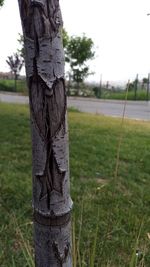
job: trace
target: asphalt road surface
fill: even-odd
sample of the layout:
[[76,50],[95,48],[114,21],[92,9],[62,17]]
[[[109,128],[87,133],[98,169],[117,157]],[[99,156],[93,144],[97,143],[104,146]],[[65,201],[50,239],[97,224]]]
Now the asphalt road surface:
[[[125,103],[125,101],[109,100],[101,100],[85,98],[81,98],[69,97],[68,100],[68,107],[73,107],[81,111],[95,114],[99,114],[118,117],[122,117]],[[150,102],[146,101],[127,101],[125,112],[125,117],[133,119],[144,120],[150,120]],[[28,97],[23,96],[13,93],[9,94],[5,93],[0,93],[0,102],[17,103],[24,104],[28,104]]]
[[146,101],[127,101],[126,106],[125,105],[125,101],[113,100],[95,100],[71,98],[68,101],[68,106],[71,106],[76,108],[81,111],[98,114],[100,114],[117,117],[122,117],[123,115],[124,105],[125,107],[125,117],[133,119],[144,120],[150,120],[150,102]]

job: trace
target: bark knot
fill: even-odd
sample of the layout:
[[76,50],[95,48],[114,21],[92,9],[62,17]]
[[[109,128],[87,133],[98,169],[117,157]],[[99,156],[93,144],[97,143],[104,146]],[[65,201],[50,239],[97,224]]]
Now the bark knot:
[[53,243],[53,248],[55,255],[57,259],[60,263],[61,264],[65,263],[66,260],[68,256],[69,252],[70,244],[68,243],[65,245],[63,253],[61,250],[60,252],[60,250],[57,242],[55,240]]

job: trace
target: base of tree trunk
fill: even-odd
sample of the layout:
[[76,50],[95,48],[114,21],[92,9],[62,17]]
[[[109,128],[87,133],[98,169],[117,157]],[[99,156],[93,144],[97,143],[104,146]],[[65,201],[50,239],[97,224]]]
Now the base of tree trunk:
[[71,252],[71,236],[70,238],[71,226],[70,213],[69,213],[65,215],[64,216],[52,218],[48,217],[39,216],[39,214],[34,214],[34,233],[35,253],[36,257],[35,259],[36,267],[72,267]]

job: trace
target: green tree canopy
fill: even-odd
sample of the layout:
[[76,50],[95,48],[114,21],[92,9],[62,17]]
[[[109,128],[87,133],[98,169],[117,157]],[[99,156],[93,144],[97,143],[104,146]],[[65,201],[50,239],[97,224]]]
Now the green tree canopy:
[[149,79],[144,77],[142,80],[143,84],[147,84]]
[[2,6],[4,2],[4,0],[0,0],[0,6]]
[[83,82],[85,78],[89,75],[89,66],[87,65],[87,61],[94,58],[95,51],[94,53],[93,48],[94,44],[92,40],[92,39],[87,37],[84,35],[80,37],[81,36],[71,36],[70,38],[65,30],[63,32],[63,42],[65,50],[65,58],[66,62],[68,62],[70,66],[73,80],[74,81],[79,85],[79,83]]
[[75,36],[70,37],[70,38],[67,45],[67,52],[68,60],[73,66],[77,65],[81,65],[85,63],[88,60],[93,58],[94,57],[94,53],[92,50],[93,46],[93,42],[91,38],[87,38],[85,35],[81,37]]

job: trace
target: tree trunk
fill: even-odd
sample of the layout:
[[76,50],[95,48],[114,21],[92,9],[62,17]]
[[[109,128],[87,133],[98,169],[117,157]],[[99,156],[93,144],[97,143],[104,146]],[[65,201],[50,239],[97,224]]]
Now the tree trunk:
[[34,220],[35,259],[35,263],[36,267],[72,267],[71,250],[71,229],[70,214],[72,207],[72,203],[69,192],[68,142],[66,120],[66,94],[64,78],[64,56],[61,37],[62,20],[59,5],[59,0],[18,0],[23,30],[25,46],[25,56],[27,80],[29,91],[30,108],[31,118],[32,145],[33,159],[33,198]]

